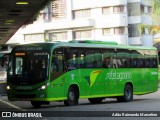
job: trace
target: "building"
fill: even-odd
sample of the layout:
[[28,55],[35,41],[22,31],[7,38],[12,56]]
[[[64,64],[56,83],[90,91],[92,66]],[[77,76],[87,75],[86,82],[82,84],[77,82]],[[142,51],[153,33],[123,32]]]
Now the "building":
[[44,10],[40,12],[39,18],[32,24],[23,27],[6,43],[8,44],[15,43],[19,42],[20,44],[34,42],[43,42],[58,41],[81,40],[90,40],[90,39],[94,40],[115,41],[120,44],[129,45],[153,46],[153,36],[149,32],[148,28],[144,28],[140,33],[138,30],[138,25],[141,24],[152,25],[151,10],[151,6],[144,0],[85,0],[54,0],[51,4],[47,6]]

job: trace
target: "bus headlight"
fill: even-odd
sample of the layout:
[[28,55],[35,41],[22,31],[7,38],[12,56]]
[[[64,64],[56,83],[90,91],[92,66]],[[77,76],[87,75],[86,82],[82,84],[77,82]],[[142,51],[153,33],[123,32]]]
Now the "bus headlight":
[[42,85],[42,86],[37,89],[39,90],[45,90],[49,85],[49,83],[48,83],[44,85]]
[[44,86],[41,86],[41,90],[42,90],[46,89],[46,85],[42,85]]
[[7,90],[10,90],[11,89],[10,86],[7,86]]

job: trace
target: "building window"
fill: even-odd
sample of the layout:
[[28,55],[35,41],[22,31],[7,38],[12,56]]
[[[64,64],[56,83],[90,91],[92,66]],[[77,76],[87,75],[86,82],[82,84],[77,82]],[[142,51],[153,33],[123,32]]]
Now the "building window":
[[152,14],[152,11],[151,6],[146,7],[148,8],[148,14]]
[[37,19],[37,21],[50,21],[50,6],[46,6],[46,8],[45,8],[42,10],[41,10]]
[[54,33],[50,33],[49,35],[50,41],[64,40],[67,40],[67,32],[56,32]]
[[102,14],[109,14],[110,12],[110,7],[103,7],[102,10]]
[[52,17],[53,20],[57,20],[66,18],[67,14],[66,9],[67,11],[66,6],[66,0],[55,0],[51,3]]
[[27,42],[41,41],[44,41],[44,34],[38,33],[40,34],[25,34],[24,37],[24,41]]
[[120,5],[122,6],[114,6],[113,9],[114,14],[115,13],[124,12],[124,6]]
[[104,28],[103,31],[103,35],[110,35],[111,33],[111,28]]
[[74,10],[73,12],[73,16],[74,20],[75,18],[79,18],[90,17],[90,14],[91,10],[89,9],[84,9],[82,10]]
[[144,5],[140,5],[141,10],[141,14],[145,13],[144,12]]
[[83,30],[79,31],[74,31],[74,39],[88,38],[91,38],[91,30]]
[[114,33],[117,34],[125,34],[125,27],[116,27],[118,28],[114,28]]
[[139,16],[140,14],[140,3],[128,3],[128,7],[127,8],[128,12],[128,16]]
[[139,31],[138,30],[138,24],[130,24],[129,23],[128,28],[129,37],[139,37],[140,35]]
[[39,14],[37,21],[49,21],[48,15],[45,11],[41,11]]

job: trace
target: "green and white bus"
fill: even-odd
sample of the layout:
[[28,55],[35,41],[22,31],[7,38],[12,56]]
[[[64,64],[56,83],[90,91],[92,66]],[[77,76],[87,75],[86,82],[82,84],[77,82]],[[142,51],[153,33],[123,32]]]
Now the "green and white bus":
[[129,102],[133,100],[133,95],[139,95],[151,93],[158,91],[158,59],[157,52],[156,48],[152,47],[144,47],[119,45],[113,42],[109,42],[79,41],[75,42],[71,41],[72,42],[46,43],[41,43],[29,44],[17,46],[13,49],[10,56],[10,60],[8,65],[7,80],[7,91],[8,99],[12,101],[31,101],[32,107],[40,107],[44,104],[48,104],[52,101],[64,101],[65,105],[69,106],[78,104],[78,100],[81,98],[88,99],[92,103],[100,103],[103,99],[108,98],[115,98],[119,101]]

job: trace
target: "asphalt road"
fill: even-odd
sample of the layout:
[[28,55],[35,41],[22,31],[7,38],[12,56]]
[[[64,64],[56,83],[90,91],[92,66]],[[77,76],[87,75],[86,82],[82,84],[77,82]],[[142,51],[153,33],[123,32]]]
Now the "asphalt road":
[[[79,104],[76,106],[66,106],[61,102],[53,102],[49,105],[42,106],[42,107],[37,109],[33,108],[30,102],[19,101],[13,102],[7,100],[7,96],[1,96],[0,99],[0,107],[1,115],[2,117],[2,112],[11,112],[13,118],[16,119],[21,119],[22,116],[25,119],[29,119],[27,118],[25,117],[31,117],[30,119],[36,119],[35,117],[36,115],[42,120],[56,119],[60,119],[61,120],[66,119],[70,120],[72,118],[80,120],[86,119],[88,120],[93,119],[97,120],[98,119],[102,119],[106,120],[109,119],[113,120],[118,119],[124,120],[125,119],[131,119],[138,120],[136,119],[146,120],[155,119],[159,120],[160,118],[160,88],[157,92],[145,95],[138,96],[134,96],[134,100],[131,102],[117,102],[116,99],[107,98],[100,104],[92,104],[86,99],[81,99],[79,100]],[[36,113],[33,116],[32,115],[32,113]],[[7,117],[5,117],[5,119],[10,119]]]

